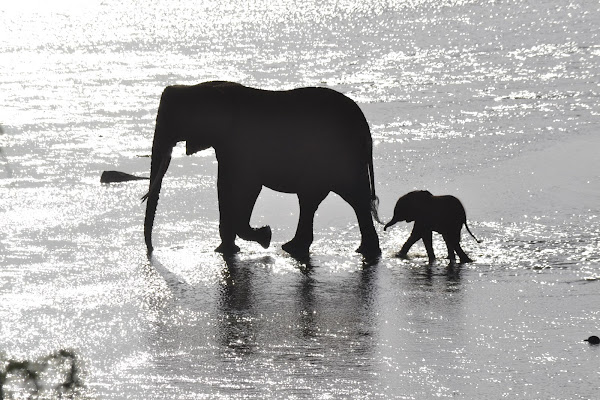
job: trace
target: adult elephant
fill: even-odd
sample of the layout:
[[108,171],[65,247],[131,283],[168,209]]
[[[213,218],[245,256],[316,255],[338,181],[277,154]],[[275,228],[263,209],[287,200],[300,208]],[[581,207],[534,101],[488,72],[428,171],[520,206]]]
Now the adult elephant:
[[254,205],[263,186],[281,192],[298,194],[300,213],[296,234],[293,239],[281,247],[293,256],[307,256],[313,239],[313,219],[318,206],[330,192],[335,192],[351,205],[357,216],[362,239],[357,251],[367,257],[378,256],[381,252],[372,217],[378,221],[372,157],[372,139],[367,121],[356,103],[339,92],[330,89],[313,87],[282,91],[261,90],[230,82],[214,81],[191,86],[169,86],[163,91],[158,111],[152,149],[150,184],[149,192],[141,199],[147,201],[144,228],[146,246],[149,254],[153,251],[151,235],[162,181],[171,160],[172,149],[179,141],[185,141],[187,156],[213,146],[218,162],[218,179],[217,183],[220,219],[219,230],[222,243],[214,251],[225,253],[234,253],[240,250],[235,243],[236,235],[245,240],[255,241],[268,248],[271,238],[271,227],[252,228],[249,223]]

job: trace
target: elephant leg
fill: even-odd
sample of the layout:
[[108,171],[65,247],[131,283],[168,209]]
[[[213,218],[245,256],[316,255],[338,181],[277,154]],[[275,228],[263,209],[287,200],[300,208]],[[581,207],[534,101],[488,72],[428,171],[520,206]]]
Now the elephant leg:
[[266,226],[259,228],[251,228],[250,223],[251,215],[257,199],[262,187],[260,184],[254,184],[245,183],[236,186],[234,197],[234,204],[235,216],[234,225],[236,234],[243,240],[258,242],[264,248],[268,248],[270,244],[272,233],[270,227]]
[[221,171],[221,167],[220,165],[217,185],[219,210],[219,232],[221,240],[221,244],[214,251],[226,254],[233,254],[239,252],[240,248],[235,243],[236,234],[234,224],[234,206],[232,203],[233,194],[231,188],[232,186],[228,179],[223,178]]
[[469,263],[474,261],[465,253],[460,245],[460,232],[459,232],[456,237],[455,243],[454,248],[455,246],[455,250],[459,257],[461,263]]
[[310,246],[312,244],[314,236],[313,232],[314,216],[318,207],[328,194],[327,190],[322,192],[308,193],[299,193],[298,197],[300,209],[300,213],[296,233],[293,239],[281,246],[283,250],[295,256],[304,257],[308,255]]
[[449,259],[450,263],[455,263],[455,257],[456,245],[454,240],[453,235],[449,234],[445,233],[447,234],[442,234],[444,240],[446,244],[448,253],[448,257],[447,258]]
[[448,246],[452,246],[453,250],[453,254],[450,262],[454,262],[454,251],[458,255],[461,263],[469,263],[473,260],[465,253],[460,245],[460,230],[458,232],[448,235],[448,241],[447,242]]
[[366,257],[377,257],[381,255],[378,236],[374,226],[371,211],[370,188],[367,180],[365,185],[358,185],[365,190],[360,191],[356,190],[348,193],[339,193],[344,200],[349,203],[354,210],[357,218],[361,234],[361,244],[355,251]]
[[433,250],[432,241],[432,231],[428,231],[423,234],[422,238],[428,255],[429,260],[430,264],[434,262],[436,258]]
[[406,257],[408,252],[410,249],[417,241],[421,239],[421,235],[417,233],[416,233],[414,229],[406,242],[405,242],[400,251],[398,254],[399,257]]
[[470,263],[474,261],[463,251],[463,250],[460,245],[461,244],[457,244],[456,247],[456,252],[458,255],[461,263]]

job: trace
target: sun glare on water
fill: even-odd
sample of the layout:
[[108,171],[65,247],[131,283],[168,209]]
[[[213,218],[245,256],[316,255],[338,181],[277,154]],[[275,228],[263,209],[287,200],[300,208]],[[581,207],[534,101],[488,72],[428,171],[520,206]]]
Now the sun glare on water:
[[33,13],[38,12],[46,12],[50,11],[63,12],[71,10],[83,10],[87,9],[91,6],[101,3],[100,1],[84,2],[79,2],[75,0],[53,0],[49,1],[39,0],[24,0],[16,2],[7,2],[2,5],[2,11],[12,11]]

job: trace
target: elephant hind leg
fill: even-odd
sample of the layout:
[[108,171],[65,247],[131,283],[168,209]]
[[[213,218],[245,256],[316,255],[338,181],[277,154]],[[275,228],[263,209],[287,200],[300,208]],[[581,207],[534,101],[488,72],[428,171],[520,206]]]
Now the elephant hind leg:
[[459,258],[461,263],[468,263],[472,261],[464,251],[460,245],[460,230],[458,233],[448,234],[443,235],[445,241],[448,249],[448,257],[451,263],[455,263],[455,252]]
[[308,256],[310,246],[314,238],[313,228],[314,230],[314,216],[318,207],[328,194],[328,191],[322,191],[306,192],[298,193],[298,197],[300,209],[300,213],[296,233],[293,239],[283,245],[282,249],[292,255],[298,257],[304,257]]
[[461,263],[470,263],[474,261],[463,251],[463,250],[460,244],[461,236],[461,232],[462,224],[458,229],[456,235],[455,250],[457,254],[459,257]]
[[459,243],[457,243],[455,248],[456,252],[458,255],[461,263],[470,263],[474,261],[464,252]]
[[353,209],[357,218],[361,235],[361,244],[355,251],[367,258],[375,258],[381,256],[381,250],[379,244],[379,239],[373,223],[371,209],[370,188],[368,179],[365,185],[357,185],[352,190],[345,192],[337,192]]
[[430,264],[434,262],[436,258],[433,248],[433,242],[432,235],[433,231],[429,230],[423,234],[422,239],[428,255],[428,259]]
[[446,244],[448,254],[447,258],[448,258],[451,264],[455,263],[456,240],[456,239],[454,234],[449,234],[445,233],[447,234],[442,234],[444,240]]

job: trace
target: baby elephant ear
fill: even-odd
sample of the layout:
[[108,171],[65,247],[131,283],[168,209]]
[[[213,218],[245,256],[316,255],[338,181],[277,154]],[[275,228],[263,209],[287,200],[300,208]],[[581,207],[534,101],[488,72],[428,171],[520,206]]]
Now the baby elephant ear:
[[425,194],[432,196],[433,196],[433,194],[427,190],[425,190],[421,191]]

